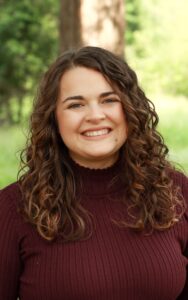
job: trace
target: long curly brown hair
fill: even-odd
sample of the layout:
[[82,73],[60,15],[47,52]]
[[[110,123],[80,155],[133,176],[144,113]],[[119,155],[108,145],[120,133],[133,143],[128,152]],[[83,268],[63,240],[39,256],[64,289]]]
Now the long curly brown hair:
[[35,225],[40,235],[49,241],[61,235],[65,241],[78,240],[86,236],[86,225],[90,218],[89,214],[76,199],[76,186],[73,173],[68,158],[68,151],[59,134],[55,114],[59,91],[60,80],[66,71],[77,66],[82,66],[99,71],[117,90],[121,98],[128,127],[128,136],[125,144],[121,150],[123,165],[123,177],[126,184],[126,191],[130,204],[128,211],[133,218],[129,225],[126,221],[119,224],[140,230],[149,229],[163,230],[170,227],[178,221],[184,210],[184,203],[179,195],[178,190],[174,188],[169,175],[173,168],[166,158],[168,150],[161,136],[156,129],[158,118],[153,104],[145,95],[139,86],[136,74],[124,60],[104,49],[96,47],[84,47],[76,51],[71,50],[64,53],[54,62],[44,76],[39,88],[31,118],[31,126],[26,148],[22,151],[21,158],[22,166],[19,174],[19,182],[23,196],[21,204],[21,211],[28,221]]

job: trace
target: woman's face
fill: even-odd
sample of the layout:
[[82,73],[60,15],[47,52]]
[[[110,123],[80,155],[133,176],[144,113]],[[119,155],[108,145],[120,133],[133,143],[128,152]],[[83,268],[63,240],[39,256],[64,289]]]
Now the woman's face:
[[74,161],[83,166],[91,168],[104,168],[112,165],[118,158],[119,150],[126,140],[127,136],[127,126],[121,100],[115,91],[106,80],[101,73],[89,68],[81,67],[74,67],[66,72],[62,77],[60,83],[60,91],[56,111],[56,115],[59,131],[63,141],[69,150],[70,155]]

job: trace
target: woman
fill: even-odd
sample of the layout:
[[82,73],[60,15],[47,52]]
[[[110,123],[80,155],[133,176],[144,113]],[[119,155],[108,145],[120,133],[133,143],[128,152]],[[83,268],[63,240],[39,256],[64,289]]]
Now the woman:
[[174,170],[166,158],[168,150],[156,129],[158,118],[153,105],[140,88],[135,73],[123,60],[104,49],[93,47],[85,47],[75,51],[69,51],[60,56],[46,73],[40,87],[31,118],[31,133],[25,150],[22,155],[22,174],[17,182],[5,188],[0,195],[0,224],[1,228],[0,243],[0,299],[12,300],[18,298],[25,300],[89,299],[93,300],[156,299],[165,300],[188,299],[188,277],[186,270],[188,263],[188,216],[186,205],[188,194],[188,181],[184,175]]

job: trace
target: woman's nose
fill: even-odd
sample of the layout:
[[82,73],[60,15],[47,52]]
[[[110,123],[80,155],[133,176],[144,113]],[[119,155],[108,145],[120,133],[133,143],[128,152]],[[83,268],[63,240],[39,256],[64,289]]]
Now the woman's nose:
[[90,107],[89,107],[87,111],[86,117],[86,121],[91,122],[98,122],[105,119],[106,118],[105,114],[103,110],[100,106],[101,105],[94,105]]

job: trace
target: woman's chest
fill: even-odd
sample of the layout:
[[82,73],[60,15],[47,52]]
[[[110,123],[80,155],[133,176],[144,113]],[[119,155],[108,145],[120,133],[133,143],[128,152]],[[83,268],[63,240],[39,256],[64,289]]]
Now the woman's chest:
[[185,280],[187,259],[183,256],[180,245],[176,236],[168,232],[156,234],[152,236],[142,236],[131,232],[127,229],[121,229],[112,223],[99,218],[96,224],[92,237],[88,240],[80,242],[65,243],[57,242],[52,244],[40,241],[34,245],[30,236],[26,236],[22,244],[21,254],[23,263],[23,271],[21,275],[20,286],[20,299],[26,300],[35,299],[57,300],[59,299],[72,300],[78,299],[83,300],[87,299],[96,300],[113,300],[135,299],[146,300],[150,299],[155,300],[175,300],[183,288]]

